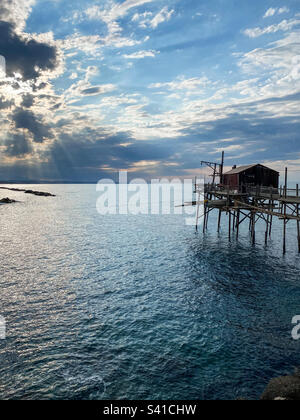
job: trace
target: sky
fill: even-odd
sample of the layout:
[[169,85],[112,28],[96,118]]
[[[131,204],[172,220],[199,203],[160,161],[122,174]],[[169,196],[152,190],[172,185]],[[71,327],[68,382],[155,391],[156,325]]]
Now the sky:
[[300,0],[261,1],[257,0],[32,0],[0,0],[0,56],[5,57],[6,71],[0,72],[0,181],[17,180],[96,182],[103,178],[115,178],[119,170],[127,170],[131,178],[190,177],[200,174],[200,160],[218,161],[224,149],[226,166],[262,163],[280,171],[287,165],[293,178],[300,176]]

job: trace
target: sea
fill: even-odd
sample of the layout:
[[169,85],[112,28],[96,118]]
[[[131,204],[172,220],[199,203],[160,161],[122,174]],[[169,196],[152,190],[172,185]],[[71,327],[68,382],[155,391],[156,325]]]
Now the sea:
[[20,201],[14,204],[0,206],[0,317],[5,334],[0,340],[0,399],[135,400],[213,400],[258,399],[268,383],[274,377],[293,373],[300,365],[300,341],[292,338],[293,318],[300,313],[300,259],[297,248],[295,222],[288,222],[288,254],[282,255],[282,221],[274,221],[273,236],[266,248],[264,241],[264,224],[258,222],[256,244],[252,245],[247,222],[242,225],[239,240],[234,235],[229,243],[227,219],[223,217],[221,233],[217,234],[217,214],[211,214],[206,234],[186,222],[186,214],[139,214],[135,215],[99,214],[96,205],[99,195],[95,185],[14,185],[13,188],[26,188],[54,193],[57,197],[40,197],[17,192],[0,190],[0,198],[9,197]]

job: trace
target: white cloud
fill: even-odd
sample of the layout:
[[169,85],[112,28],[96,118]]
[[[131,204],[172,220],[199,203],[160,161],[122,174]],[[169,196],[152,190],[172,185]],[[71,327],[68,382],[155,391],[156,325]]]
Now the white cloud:
[[37,0],[1,0],[0,8],[1,14],[1,20],[8,21],[16,24],[17,29],[21,31],[24,29],[27,19],[31,12],[32,8],[35,4]]
[[152,12],[137,13],[133,16],[132,21],[137,22],[139,22],[139,26],[142,28],[146,28],[149,27],[153,29],[155,29],[161,24],[165,22],[169,21],[174,13],[174,10],[169,10],[168,7],[164,7],[161,11],[154,16]]
[[139,51],[135,53],[131,54],[124,54],[123,57],[127,59],[142,59],[146,57],[150,57],[154,58],[156,55],[160,53],[159,51],[151,50],[147,51]]
[[266,12],[264,16],[264,18],[270,17],[274,16],[277,10],[276,8],[269,8]]
[[168,7],[165,7],[151,20],[150,25],[153,29],[157,28],[158,25],[165,22],[170,20],[174,12],[174,10],[168,10]]
[[185,79],[184,77],[181,77],[171,82],[160,83],[156,83],[152,84],[148,87],[151,89],[157,89],[165,88],[172,91],[181,90],[189,91],[197,89],[200,87],[204,87],[208,85],[209,81],[206,77],[196,78]]
[[68,51],[74,49],[79,51],[83,51],[84,53],[89,54],[96,56],[100,56],[101,37],[97,35],[85,36],[80,35],[79,33],[76,33],[59,42],[63,49]]
[[290,9],[286,7],[283,7],[278,9],[278,14],[289,13]]
[[151,12],[145,12],[143,13],[135,13],[132,18],[133,23],[134,22],[137,22],[143,19],[148,19],[153,16],[153,13]]
[[277,24],[271,25],[263,28],[255,27],[257,28],[247,29],[244,32],[245,35],[251,38],[255,38],[261,36],[265,34],[275,33],[279,31],[283,31],[285,32],[290,30],[296,26],[300,25],[300,20],[298,19],[292,19],[288,20],[284,20]]
[[290,11],[289,8],[285,7],[277,8],[270,8],[268,9],[263,17],[264,18],[266,18],[274,16],[275,14],[279,14],[288,13]]
[[122,36],[122,29],[118,21],[122,17],[126,16],[131,9],[156,0],[127,0],[121,4],[117,3],[109,3],[108,7],[100,7],[95,5],[89,8],[85,11],[85,15],[91,20],[100,20],[104,22],[107,26],[108,34],[104,37],[101,38],[103,45],[108,45],[118,47],[116,48],[128,47],[140,44],[145,41],[137,41],[131,38],[125,37]]
[[266,48],[259,48],[245,54],[239,60],[239,64],[245,73],[258,75],[262,78],[263,82],[257,83],[251,88],[252,96],[274,96],[275,91],[277,96],[282,95],[288,95],[300,91],[300,31],[296,31],[291,33],[284,38],[271,44]]

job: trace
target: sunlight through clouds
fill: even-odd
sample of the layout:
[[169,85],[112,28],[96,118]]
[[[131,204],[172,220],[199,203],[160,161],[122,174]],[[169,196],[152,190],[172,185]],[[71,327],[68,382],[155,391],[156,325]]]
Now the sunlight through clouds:
[[246,0],[242,8],[237,8],[234,0],[229,0],[221,10],[218,0],[207,2],[176,0],[129,0],[77,1],[72,4],[66,0],[46,2],[42,0],[13,0],[14,7],[6,0],[1,0],[0,55],[6,59],[7,71],[0,85],[0,120],[3,128],[0,137],[0,156],[8,172],[13,164],[31,165],[48,174],[58,165],[68,176],[76,170],[85,179],[101,176],[98,169],[132,168],[146,177],[148,171],[166,174],[193,172],[199,164],[199,155],[212,156],[226,146],[230,159],[239,158],[242,163],[263,160],[284,161],[288,148],[298,154],[300,119],[299,110],[300,88],[300,8],[291,1],[268,8],[262,2]]

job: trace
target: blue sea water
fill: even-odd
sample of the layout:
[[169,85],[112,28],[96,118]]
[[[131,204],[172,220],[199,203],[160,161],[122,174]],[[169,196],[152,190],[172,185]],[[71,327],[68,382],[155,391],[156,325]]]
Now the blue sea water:
[[264,247],[264,233],[262,227],[258,230],[256,247],[251,246],[247,224],[243,227],[239,241],[229,243],[225,221],[220,236],[216,232],[216,216],[211,216],[208,231],[205,235],[186,225],[184,216],[175,215],[101,216],[96,211],[97,194],[95,185],[46,185],[33,188],[58,194],[54,199],[2,191],[1,195],[21,200],[17,204],[0,206],[1,263],[0,270],[0,315],[6,319],[7,338],[0,341],[0,399],[235,399],[239,397],[257,399],[272,377],[293,372],[294,368],[300,366],[300,341],[292,341],[292,318],[300,313],[300,259],[296,248],[295,225],[288,225],[288,253],[283,257],[281,238],[282,226],[280,222],[275,223],[272,240],[268,247]]

